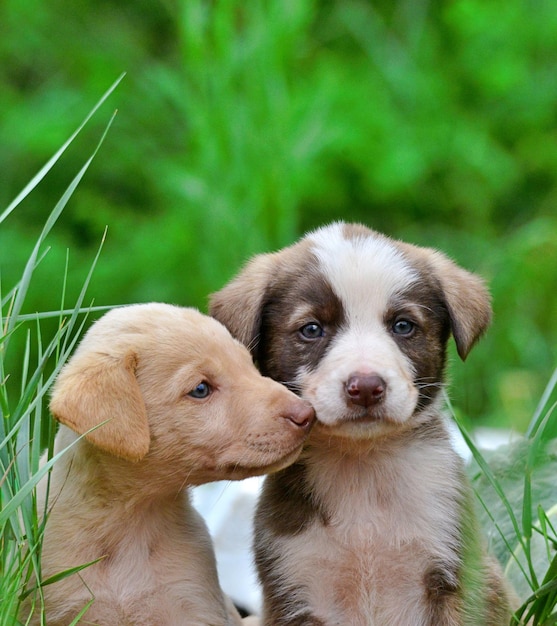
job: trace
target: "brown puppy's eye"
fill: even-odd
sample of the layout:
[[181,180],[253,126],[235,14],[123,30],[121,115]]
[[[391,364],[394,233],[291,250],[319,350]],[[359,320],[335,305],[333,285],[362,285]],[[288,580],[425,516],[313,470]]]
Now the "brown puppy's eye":
[[201,381],[195,388],[190,391],[187,395],[193,398],[199,399],[203,399],[207,397],[212,393],[212,389],[210,385],[205,381]]
[[311,322],[303,326],[299,331],[302,336],[306,339],[311,339],[309,340],[317,339],[324,336],[325,333],[323,328],[319,324],[315,322]]
[[415,328],[415,324],[407,319],[399,319],[393,324],[392,329],[393,333],[404,336],[409,336],[414,333]]

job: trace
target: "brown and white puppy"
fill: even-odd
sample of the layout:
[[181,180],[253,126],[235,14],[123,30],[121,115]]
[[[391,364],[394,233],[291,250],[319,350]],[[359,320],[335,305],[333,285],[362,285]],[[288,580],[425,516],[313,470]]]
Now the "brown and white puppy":
[[[53,466],[48,503],[48,517],[42,555],[42,575],[44,580],[68,569],[99,560],[77,573],[43,588],[48,626],[68,625],[92,602],[84,617],[85,623],[106,626],[221,626],[242,623],[240,618],[220,589],[211,541],[204,522],[191,505],[186,487],[220,479],[241,479],[282,468],[298,456],[314,416],[311,406],[277,383],[259,375],[248,352],[220,323],[192,309],[153,303],[114,309],[94,324],[55,382],[51,404],[52,415],[63,424],[56,438],[55,452],[72,446]],[[44,506],[46,484],[40,486],[40,498]]]
[[482,281],[435,251],[392,240],[361,225],[337,223],[311,233],[296,244],[277,253],[255,257],[233,281],[212,297],[210,311],[250,349],[263,374],[282,382],[313,404],[318,419],[298,462],[266,479],[255,519],[255,555],[264,595],[264,623],[269,626],[492,626],[508,624],[511,612],[502,577],[496,565],[485,555],[473,513],[473,499],[460,460],[451,445],[442,413],[442,392],[447,340],[452,333],[462,360],[487,327],[491,316],[490,299]]

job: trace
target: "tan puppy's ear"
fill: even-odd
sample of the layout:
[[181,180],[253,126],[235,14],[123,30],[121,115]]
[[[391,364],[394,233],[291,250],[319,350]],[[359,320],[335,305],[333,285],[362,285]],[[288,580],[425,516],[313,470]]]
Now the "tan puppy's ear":
[[130,461],[138,461],[147,454],[150,443],[150,435],[146,411],[135,374],[137,362],[135,354],[131,352],[120,358],[97,352],[86,351],[82,353],[78,351],[62,370],[54,386],[50,407],[51,412],[56,419],[79,434],[86,433],[86,439],[104,451]]
[[442,254],[431,249],[429,261],[444,290],[446,302],[451,320],[452,330],[459,356],[464,361],[472,348],[485,331],[491,322],[492,312],[490,294],[481,278],[461,268]]
[[261,323],[261,319],[267,288],[273,278],[277,265],[279,253],[259,255],[253,258],[237,276],[222,289],[210,296],[209,307],[209,313],[226,327],[233,336],[250,349],[252,356],[256,354]]

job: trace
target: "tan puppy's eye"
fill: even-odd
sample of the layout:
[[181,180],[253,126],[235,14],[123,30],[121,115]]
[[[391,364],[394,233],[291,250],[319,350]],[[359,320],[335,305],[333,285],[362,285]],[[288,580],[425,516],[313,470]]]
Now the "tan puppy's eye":
[[206,398],[211,394],[213,390],[211,386],[206,381],[202,381],[193,389],[186,395],[196,399],[202,399]]

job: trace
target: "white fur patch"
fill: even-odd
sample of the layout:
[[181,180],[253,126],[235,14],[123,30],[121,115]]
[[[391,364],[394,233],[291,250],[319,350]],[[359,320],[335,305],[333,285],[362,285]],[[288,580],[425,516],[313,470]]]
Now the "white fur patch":
[[313,251],[333,289],[344,305],[350,324],[367,327],[371,315],[375,317],[378,312],[382,314],[392,297],[412,285],[419,278],[416,270],[408,264],[402,253],[391,240],[378,234],[374,236],[364,236],[353,239],[345,238],[342,224],[337,223],[313,232],[308,237],[314,244]]
[[281,566],[283,574],[299,594],[298,600],[326,624],[350,624],[354,626],[418,626],[425,623],[423,596],[423,574],[432,560],[457,565],[454,549],[454,531],[458,521],[458,502],[459,485],[458,460],[451,448],[441,439],[428,442],[412,442],[406,447],[386,443],[370,457],[350,457],[333,448],[313,451],[308,467],[308,481],[313,493],[326,508],[329,519],[328,525],[316,524],[297,536],[281,539]]
[[[323,273],[342,304],[346,320],[344,328],[337,334],[329,351],[317,368],[311,372],[300,372],[297,382],[303,390],[303,395],[312,403],[321,422],[330,426],[344,421],[347,416],[344,386],[349,377],[355,373],[367,375],[378,374],[387,384],[386,400],[383,404],[383,419],[373,425],[373,432],[384,428],[391,421],[400,423],[406,421],[414,411],[418,396],[413,380],[414,372],[412,364],[400,350],[386,329],[384,317],[392,299],[419,279],[416,270],[409,264],[393,242],[380,235],[346,239],[340,223],[313,232],[308,236]],[[351,436],[370,436],[370,424],[352,420],[348,426]]]

